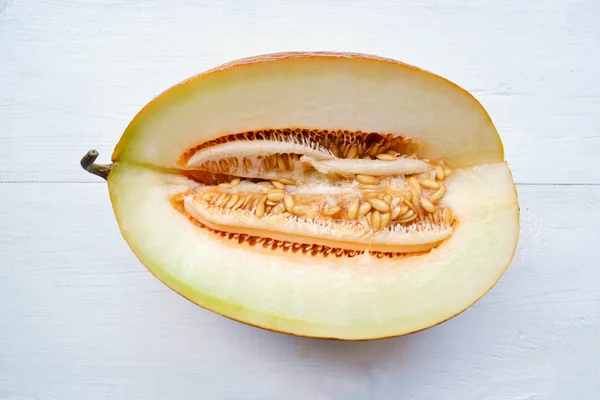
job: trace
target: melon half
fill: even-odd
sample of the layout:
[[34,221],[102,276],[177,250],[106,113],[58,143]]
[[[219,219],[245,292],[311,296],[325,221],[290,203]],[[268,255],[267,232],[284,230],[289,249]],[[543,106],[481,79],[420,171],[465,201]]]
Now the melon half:
[[512,261],[519,234],[519,209],[514,182],[504,157],[501,140],[488,114],[476,99],[460,87],[436,75],[397,61],[361,54],[319,52],[271,54],[232,62],[188,79],[160,94],[142,109],[126,129],[116,147],[110,165],[94,164],[98,153],[91,151],[80,162],[86,170],[106,178],[115,215],[124,239],[144,266],[164,284],[198,305],[229,318],[266,329],[303,336],[357,340],[398,336],[431,327],[466,310],[495,284]]

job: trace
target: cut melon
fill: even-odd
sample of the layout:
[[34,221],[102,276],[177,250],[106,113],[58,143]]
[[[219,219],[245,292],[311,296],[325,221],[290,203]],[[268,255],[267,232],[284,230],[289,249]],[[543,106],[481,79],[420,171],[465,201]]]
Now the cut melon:
[[499,136],[484,108],[466,91],[438,76],[399,62],[367,55],[339,53],[285,53],[240,60],[193,77],[158,96],[135,117],[121,137],[109,166],[93,164],[98,153],[90,152],[82,161],[82,167],[107,179],[112,205],[123,236],[140,261],[163,283],[196,304],[237,321],[268,329],[302,336],[358,340],[398,336],[431,327],[467,309],[495,284],[512,261],[519,234],[519,210],[516,191]]

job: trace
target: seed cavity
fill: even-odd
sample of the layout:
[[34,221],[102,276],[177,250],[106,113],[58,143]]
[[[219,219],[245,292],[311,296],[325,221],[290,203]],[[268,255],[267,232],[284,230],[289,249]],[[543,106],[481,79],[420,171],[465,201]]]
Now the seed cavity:
[[277,129],[229,135],[199,145],[182,155],[180,164],[185,168],[202,171],[206,178],[198,188],[182,195],[182,210],[200,226],[236,240],[260,241],[265,249],[272,243],[281,243],[280,249],[301,249],[312,245],[310,254],[321,254],[321,249],[331,249],[328,254],[345,254],[350,251],[388,254],[417,253],[432,249],[451,235],[455,218],[450,209],[440,203],[449,188],[443,183],[453,172],[440,161],[420,160],[412,150],[416,147],[408,138],[373,133]]
[[[227,164],[225,159],[234,158],[238,159],[247,157],[250,153],[253,157],[263,157],[281,153],[286,154],[305,154],[315,159],[329,159],[334,157],[332,153],[319,144],[308,142],[300,142],[293,140],[289,141],[257,140],[248,140],[246,141],[234,141],[216,145],[195,153],[187,162],[188,167],[199,166],[207,162],[212,162],[219,160]],[[289,168],[284,157],[275,158],[278,167],[285,169]],[[224,169],[228,169],[229,165],[221,165]],[[275,167],[269,163],[268,167]]]

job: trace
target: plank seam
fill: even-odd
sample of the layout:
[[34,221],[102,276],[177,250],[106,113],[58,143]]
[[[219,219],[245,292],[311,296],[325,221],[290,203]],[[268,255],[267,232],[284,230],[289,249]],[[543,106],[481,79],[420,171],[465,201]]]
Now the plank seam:
[[[106,185],[106,182],[101,180],[95,181],[72,181],[50,180],[42,180],[38,181],[34,180],[11,180],[1,181],[0,179],[0,185],[5,184],[9,185],[10,184],[102,184]],[[600,183],[540,183],[522,182],[518,182],[514,184],[517,186],[579,186],[577,187],[586,186],[600,186]]]

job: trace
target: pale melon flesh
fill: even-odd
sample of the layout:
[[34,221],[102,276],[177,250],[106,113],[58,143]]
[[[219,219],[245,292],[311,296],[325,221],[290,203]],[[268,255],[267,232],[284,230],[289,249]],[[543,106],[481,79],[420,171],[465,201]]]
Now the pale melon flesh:
[[[115,149],[108,181],[111,200],[122,235],[142,263],[163,283],[198,305],[235,320],[272,330],[305,336],[354,340],[396,336],[424,329],[449,319],[468,308],[495,284],[512,261],[519,234],[519,208],[514,185],[498,133],[482,106],[466,91],[434,74],[391,60],[364,55],[337,53],[286,53],[241,60],[201,74],[169,89],[146,106],[132,121]],[[417,157],[401,165],[366,162],[366,167],[383,174],[423,167],[419,160],[441,160],[454,171],[443,181],[448,191],[436,206],[451,208],[455,220],[450,233],[424,251],[400,256],[378,257],[368,251],[352,257],[274,250],[236,241],[197,224],[173,205],[173,197],[202,186],[192,173],[211,154],[199,152],[187,158],[181,156],[200,145],[226,135],[257,130],[288,128],[356,131],[408,136],[418,145]],[[361,165],[336,158],[314,145],[306,154],[316,166],[360,172]],[[269,153],[266,140],[263,147],[245,141],[245,147],[209,147],[216,154],[257,151]],[[285,147],[294,150],[299,144],[289,142]],[[282,228],[280,234],[290,233]]]

